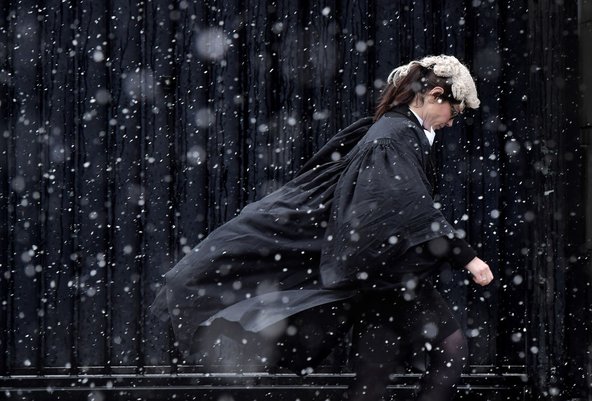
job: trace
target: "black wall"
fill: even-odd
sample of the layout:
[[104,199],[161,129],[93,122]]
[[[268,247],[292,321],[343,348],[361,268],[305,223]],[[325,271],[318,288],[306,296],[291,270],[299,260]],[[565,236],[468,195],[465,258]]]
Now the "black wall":
[[[531,0],[401,1],[224,1],[4,0],[0,6],[0,372],[4,388],[20,387],[14,375],[97,374],[164,372],[165,376],[191,367],[176,352],[169,329],[146,312],[168,268],[213,229],[236,214],[241,207],[282,185],[335,131],[371,112],[389,71],[398,65],[429,54],[449,53],[461,58],[474,73],[483,106],[440,134],[436,146],[440,170],[439,199],[449,219],[467,232],[469,240],[494,270],[496,284],[478,289],[464,271],[443,271],[439,284],[469,336],[471,354],[466,376],[486,372],[508,383],[515,379],[520,391],[545,398],[590,397],[587,382],[590,339],[589,278],[585,272],[584,150],[577,122],[578,103],[577,4],[572,1]],[[327,363],[326,371],[347,371],[347,350],[342,350]]]

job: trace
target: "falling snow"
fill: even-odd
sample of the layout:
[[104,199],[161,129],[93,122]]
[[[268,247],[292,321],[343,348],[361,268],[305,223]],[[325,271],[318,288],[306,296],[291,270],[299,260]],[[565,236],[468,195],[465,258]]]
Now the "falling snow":
[[[584,399],[590,396],[590,278],[588,274],[590,241],[590,149],[586,135],[592,119],[588,108],[589,67],[578,56],[578,43],[590,43],[588,24],[592,13],[585,0],[578,8],[564,1],[514,1],[472,0],[459,7],[443,2],[262,2],[118,1],[104,2],[7,2],[0,10],[0,232],[4,248],[0,256],[0,391],[10,400],[21,396],[16,375],[31,375],[52,397],[66,390],[45,379],[47,374],[64,375],[73,388],[84,388],[86,399],[104,401],[117,391],[140,399],[125,385],[145,374],[165,375],[174,384],[181,383],[175,374],[187,372],[207,384],[232,383],[195,369],[204,361],[183,355],[169,325],[150,314],[149,306],[165,282],[162,276],[184,256],[217,251],[229,259],[215,274],[230,281],[214,294],[201,287],[192,297],[218,297],[227,306],[263,296],[260,320],[293,302],[292,295],[278,295],[286,283],[271,276],[251,286],[237,271],[245,266],[234,258],[230,239],[221,249],[198,246],[217,228],[241,213],[244,207],[284,187],[319,149],[344,127],[371,114],[391,69],[411,58],[440,53],[457,54],[474,73],[482,103],[478,111],[466,111],[453,125],[438,132],[432,156],[436,165],[434,207],[492,268],[496,282],[487,288],[477,287],[462,269],[444,265],[435,282],[469,341],[462,400],[475,394],[469,383],[490,386],[485,377],[492,374],[509,391],[498,399],[519,400],[521,389],[549,399]],[[257,345],[252,338],[216,338],[217,371],[235,376],[239,387],[258,388],[255,374],[268,373],[278,333],[297,338],[306,327],[281,322],[263,335],[268,343]],[[294,223],[289,234],[302,239],[304,226],[315,228],[314,246],[342,241],[360,245],[368,243],[367,233],[353,226],[345,238],[326,235],[333,199],[323,199],[306,209],[273,217],[282,224]],[[319,256],[308,250],[253,248],[252,253],[283,273],[287,283],[294,272],[291,261],[307,257],[302,273],[315,280]],[[352,330],[318,369],[322,372],[351,372]],[[431,322],[420,329],[428,341],[408,352],[415,355],[406,374],[425,370],[426,352],[432,352],[441,327]],[[372,244],[373,253],[408,245],[405,235],[388,235]],[[410,304],[422,286],[415,275],[409,275],[397,289]],[[317,368],[303,367],[320,399],[335,399],[314,374]],[[325,158],[332,167],[351,162],[347,150],[335,149]],[[359,282],[373,283],[375,271],[364,264],[354,275]],[[443,255],[450,251],[445,241],[429,243],[431,253]],[[181,320],[175,331],[188,326],[181,304],[169,312]],[[310,399],[309,390],[284,394],[284,400]],[[217,401],[235,401],[235,395],[223,391],[215,395]],[[438,234],[446,227],[434,221],[425,231]],[[166,390],[168,399],[181,399],[178,390]],[[393,173],[392,182],[405,181],[405,176]],[[334,255],[345,264],[347,254]],[[84,377],[96,373],[109,379]]]

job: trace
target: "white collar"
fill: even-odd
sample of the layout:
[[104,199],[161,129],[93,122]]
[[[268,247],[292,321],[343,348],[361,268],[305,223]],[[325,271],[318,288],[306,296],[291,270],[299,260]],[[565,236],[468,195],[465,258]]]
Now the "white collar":
[[423,127],[423,119],[416,113],[410,108],[410,110],[415,116],[418,120],[423,129],[426,136],[431,146],[433,144],[435,137],[435,132],[431,126],[429,131]]

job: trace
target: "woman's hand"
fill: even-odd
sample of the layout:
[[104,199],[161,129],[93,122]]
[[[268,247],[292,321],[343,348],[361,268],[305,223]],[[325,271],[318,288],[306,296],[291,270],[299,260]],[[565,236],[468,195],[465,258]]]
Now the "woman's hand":
[[474,282],[478,284],[483,286],[489,284],[493,279],[493,275],[488,265],[484,261],[477,257],[474,257],[465,267],[473,276]]

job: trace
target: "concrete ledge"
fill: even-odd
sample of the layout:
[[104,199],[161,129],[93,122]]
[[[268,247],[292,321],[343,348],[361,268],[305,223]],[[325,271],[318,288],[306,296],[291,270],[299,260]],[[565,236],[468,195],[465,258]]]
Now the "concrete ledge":
[[[279,400],[283,401],[310,400],[338,400],[354,376],[352,373],[316,373],[303,377],[287,373],[199,373],[195,373],[95,374],[80,374],[76,375],[58,374],[30,375],[31,374],[5,376],[0,377],[0,393],[6,400],[33,400],[37,401],[52,400],[74,401],[157,400],[236,401]],[[513,372],[511,366],[502,373],[495,373],[485,366],[482,373],[464,374],[458,390],[457,400],[506,401],[523,401],[528,400],[530,384],[523,373]],[[395,400],[412,400],[421,374],[417,373],[393,375],[389,391]]]

